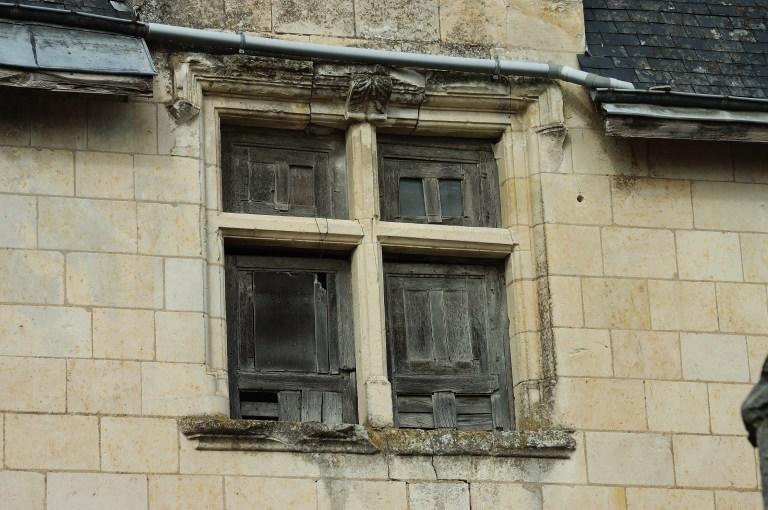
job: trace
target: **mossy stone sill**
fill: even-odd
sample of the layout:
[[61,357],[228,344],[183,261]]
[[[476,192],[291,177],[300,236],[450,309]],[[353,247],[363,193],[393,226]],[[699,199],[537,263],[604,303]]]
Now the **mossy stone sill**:
[[388,455],[459,456],[525,457],[544,458],[569,458],[576,447],[573,431],[563,430],[474,432],[449,429],[425,430],[386,428],[370,428],[359,425],[327,425],[319,423],[296,423],[250,420],[235,420],[219,415],[213,416],[191,416],[180,419],[181,430],[187,437],[198,441],[197,450],[279,451],[309,453],[384,454]]

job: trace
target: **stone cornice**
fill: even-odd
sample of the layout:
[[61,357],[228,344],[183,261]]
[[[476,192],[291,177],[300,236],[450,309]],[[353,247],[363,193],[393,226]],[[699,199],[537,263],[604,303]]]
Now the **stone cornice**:
[[[217,56],[185,53],[171,55],[174,99],[168,108],[179,122],[187,122],[198,115],[205,95],[256,99],[264,104],[263,111],[274,111],[288,114],[283,123],[289,128],[310,124],[341,128],[352,122],[367,121],[373,123],[383,132],[430,134],[435,133],[487,137],[497,137],[512,121],[512,117],[526,109],[541,95],[543,80],[495,78],[444,72],[422,72],[378,66],[339,64],[249,56]],[[276,120],[273,115],[269,124],[274,124]]]

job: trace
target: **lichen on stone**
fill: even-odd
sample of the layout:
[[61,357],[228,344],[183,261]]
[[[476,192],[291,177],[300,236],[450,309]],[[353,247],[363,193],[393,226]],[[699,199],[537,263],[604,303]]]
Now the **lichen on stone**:
[[459,455],[470,456],[568,458],[576,445],[571,431],[561,430],[526,431],[461,431],[454,429],[423,430],[419,429],[375,428],[349,424],[335,425],[307,422],[301,423],[252,420],[235,420],[221,415],[185,417],[180,420],[181,431],[188,437],[199,441],[198,449],[221,450],[246,450],[285,451],[315,453],[336,453],[402,455],[445,456]]

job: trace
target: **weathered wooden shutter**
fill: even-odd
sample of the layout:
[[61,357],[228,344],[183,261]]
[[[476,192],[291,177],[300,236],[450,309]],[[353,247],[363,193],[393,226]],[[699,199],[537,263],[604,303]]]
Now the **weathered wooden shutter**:
[[438,264],[386,263],[385,268],[387,334],[391,375],[395,400],[395,413],[398,426],[408,428],[437,428],[452,427],[474,430],[509,429],[511,425],[511,379],[508,368],[507,324],[501,272],[494,267]]
[[346,196],[346,180],[344,168],[344,141],[342,136],[307,136],[300,132],[274,130],[266,131],[253,129],[225,129],[222,135],[223,193],[224,211],[231,212],[261,214],[341,218],[347,217]]
[[231,413],[233,417],[290,421],[314,421],[332,424],[356,422],[355,369],[349,302],[351,294],[348,266],[344,261],[327,259],[320,260],[286,257],[263,257],[231,255],[226,259],[227,305]]
[[427,139],[405,140],[385,137],[380,140],[379,150],[380,168],[379,172],[382,216],[384,220],[391,221],[472,226],[496,227],[499,223],[499,200],[496,164],[489,144]]

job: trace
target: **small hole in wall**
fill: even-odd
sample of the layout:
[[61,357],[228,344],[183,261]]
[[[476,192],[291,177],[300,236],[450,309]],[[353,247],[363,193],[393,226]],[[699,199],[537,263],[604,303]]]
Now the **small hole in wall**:
[[581,203],[582,202],[586,199],[585,198],[583,194],[578,194],[576,198],[577,202]]

